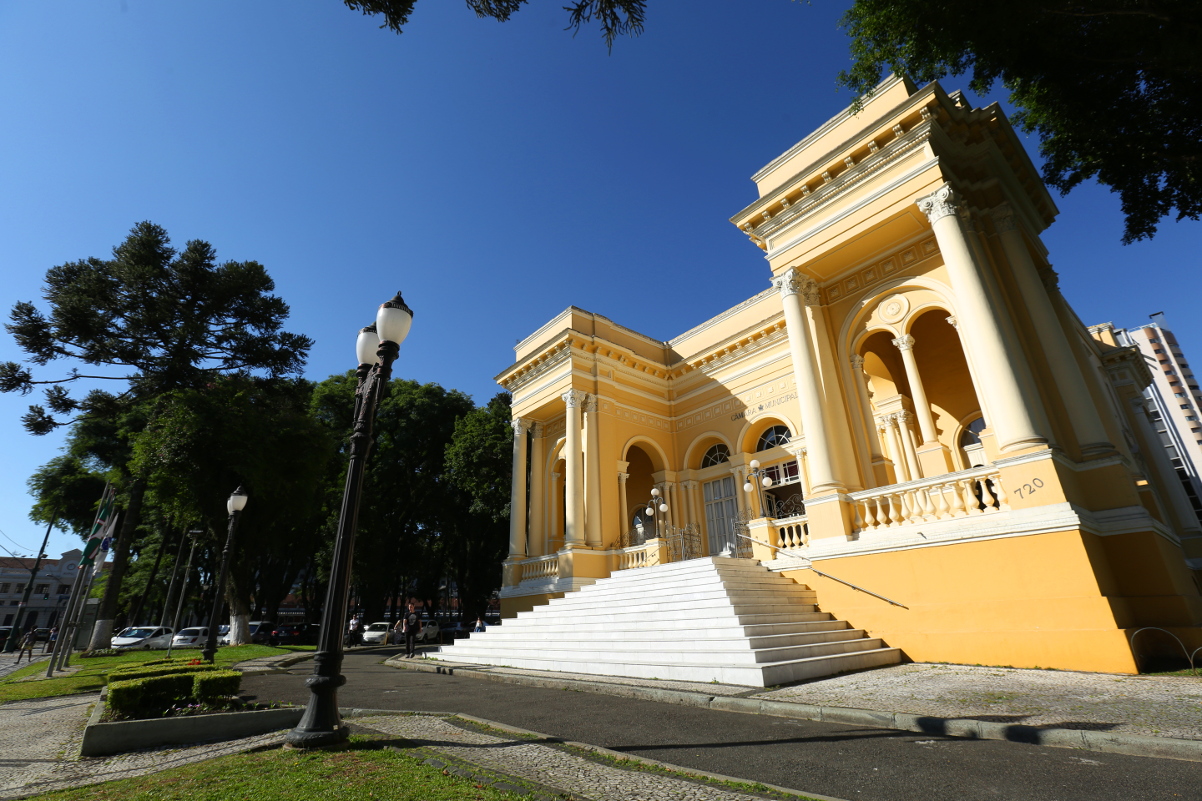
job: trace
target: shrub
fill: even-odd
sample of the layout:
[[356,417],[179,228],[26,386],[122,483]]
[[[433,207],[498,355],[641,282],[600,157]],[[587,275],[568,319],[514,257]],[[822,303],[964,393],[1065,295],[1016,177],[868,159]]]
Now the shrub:
[[201,703],[208,703],[226,697],[237,695],[243,674],[239,671],[233,670],[201,672],[193,676],[192,696]]
[[83,652],[78,655],[81,658],[106,657],[119,655],[124,652],[111,648],[102,648]]
[[121,668],[113,671],[108,674],[109,681],[122,681],[168,675],[185,674],[218,670],[214,666],[206,664],[197,666],[184,664],[144,667],[140,665]]
[[193,688],[194,678],[191,674],[175,674],[112,682],[108,687],[107,704],[110,710],[121,715],[134,716],[145,711],[166,709],[178,700],[188,698]]

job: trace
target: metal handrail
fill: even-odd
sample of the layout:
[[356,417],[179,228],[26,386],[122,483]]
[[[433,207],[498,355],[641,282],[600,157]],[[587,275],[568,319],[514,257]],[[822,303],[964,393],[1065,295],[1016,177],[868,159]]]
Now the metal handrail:
[[[899,607],[909,610],[909,607],[884,596],[814,568],[811,563],[798,569],[808,569],[819,575],[843,584],[856,590],[865,593]],[[736,535],[781,552],[801,558],[806,558],[796,553],[746,535],[736,533]]]

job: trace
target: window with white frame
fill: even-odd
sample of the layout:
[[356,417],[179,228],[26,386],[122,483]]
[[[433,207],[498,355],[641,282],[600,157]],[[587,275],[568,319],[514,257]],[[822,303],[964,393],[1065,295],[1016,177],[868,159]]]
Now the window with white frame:
[[774,447],[788,444],[791,438],[791,433],[787,427],[783,425],[774,425],[765,430],[760,436],[756,446],[756,452],[768,450]]
[[702,457],[700,468],[703,469],[719,465],[729,461],[729,449],[725,444],[719,443],[709,448]]

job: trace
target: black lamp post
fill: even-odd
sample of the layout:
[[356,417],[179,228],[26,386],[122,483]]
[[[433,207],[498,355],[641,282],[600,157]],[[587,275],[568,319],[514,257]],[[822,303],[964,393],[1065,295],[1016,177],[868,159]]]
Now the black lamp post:
[[392,365],[411,326],[413,314],[398,292],[394,298],[379,307],[375,324],[361,329],[356,345],[358,362],[354,420],[348,468],[321,625],[313,673],[306,682],[311,694],[301,721],[286,737],[287,746],[304,749],[340,746],[348,739],[348,731],[342,723],[337,702],[337,689],[346,682],[341,672],[344,633],[358,513],[365,465],[371,447],[373,422],[381,395],[391,375]]
[[227,510],[229,514],[229,524],[226,543],[223,550],[219,573],[215,588],[214,599],[208,625],[208,634],[202,654],[203,658],[210,663],[214,663],[217,646],[217,625],[223,601],[224,587],[228,576],[229,560],[241,512],[247,503],[247,496],[240,485],[231,495],[227,501]]

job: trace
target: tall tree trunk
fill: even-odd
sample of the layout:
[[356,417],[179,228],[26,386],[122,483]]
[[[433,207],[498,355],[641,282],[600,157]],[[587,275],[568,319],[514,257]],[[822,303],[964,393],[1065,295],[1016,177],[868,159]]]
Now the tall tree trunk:
[[160,540],[155,559],[143,590],[131,614],[132,625],[141,625],[140,622],[143,608],[153,588],[162,559],[165,544],[163,535],[160,529]]
[[97,618],[89,645],[89,650],[109,648],[111,644],[113,625],[124,575],[128,567],[130,552],[140,520],[140,515],[146,488],[146,482],[144,478],[139,477],[134,479],[130,487],[129,502],[113,551],[113,559],[104,593],[98,608]]

